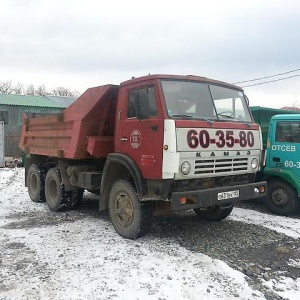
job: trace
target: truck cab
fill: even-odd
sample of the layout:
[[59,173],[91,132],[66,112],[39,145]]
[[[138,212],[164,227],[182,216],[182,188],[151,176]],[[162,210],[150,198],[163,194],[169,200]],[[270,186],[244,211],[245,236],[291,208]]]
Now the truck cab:
[[[222,86],[221,82],[195,76],[150,75],[125,82],[120,85],[119,100],[117,106],[117,117],[115,125],[115,152],[125,154],[132,158],[146,179],[172,179],[176,180],[195,179],[208,176],[230,175],[246,173],[250,174],[259,169],[260,158],[261,140],[259,127],[254,123],[245,98],[243,92],[234,86]],[[207,158],[222,158],[218,165],[214,160],[208,161]],[[237,159],[235,164],[233,159]]]
[[261,170],[259,179],[263,178],[268,181],[268,195],[266,199],[266,205],[272,212],[283,215],[288,215],[297,212],[300,206],[299,195],[300,197],[300,160],[299,156],[300,148],[300,114],[279,114],[272,117],[270,121],[265,158],[265,165]]

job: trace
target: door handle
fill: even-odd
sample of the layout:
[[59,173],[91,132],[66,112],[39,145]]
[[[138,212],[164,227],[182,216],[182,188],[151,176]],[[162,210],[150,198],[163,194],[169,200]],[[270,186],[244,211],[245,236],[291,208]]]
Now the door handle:
[[158,125],[153,125],[149,127],[151,128],[150,129],[153,131],[157,131],[158,129]]
[[272,161],[276,162],[280,162],[280,157],[272,157]]
[[126,141],[128,141],[128,138],[124,137],[120,138],[120,140],[121,142]]

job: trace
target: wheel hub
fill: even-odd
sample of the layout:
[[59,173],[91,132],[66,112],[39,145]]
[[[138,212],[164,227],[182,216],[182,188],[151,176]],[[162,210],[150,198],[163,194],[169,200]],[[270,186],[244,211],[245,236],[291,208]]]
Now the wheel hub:
[[272,194],[272,201],[277,205],[284,205],[288,203],[288,195],[286,191],[282,189],[276,189]]
[[133,220],[133,213],[134,213],[132,200],[126,192],[119,192],[116,196],[116,202],[115,213],[117,217],[118,222],[123,226],[126,227],[130,226]]

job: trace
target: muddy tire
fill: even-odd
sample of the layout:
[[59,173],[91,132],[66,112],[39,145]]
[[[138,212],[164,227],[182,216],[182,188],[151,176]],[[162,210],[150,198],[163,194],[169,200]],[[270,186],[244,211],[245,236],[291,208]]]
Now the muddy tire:
[[46,201],[49,207],[52,211],[57,211],[61,210],[65,207],[64,203],[65,201],[64,196],[65,198],[65,193],[63,184],[62,184],[60,172],[58,168],[53,168],[49,169],[46,175],[45,184],[45,189]]
[[204,220],[211,221],[220,221],[228,217],[229,216],[233,209],[233,204],[232,206],[221,209],[220,206],[214,206],[205,210],[195,209],[194,210],[198,217]]
[[84,190],[75,190],[73,191],[65,192],[65,196],[64,196],[66,208],[69,209],[73,209],[78,208],[81,204],[82,203]]
[[140,202],[135,189],[131,183],[126,180],[120,179],[115,182],[112,187],[109,198],[109,213],[111,221],[117,233],[121,236],[128,239],[135,239],[140,237],[147,233],[151,225],[152,221],[152,207],[150,202]]
[[292,214],[298,212],[300,205],[299,199],[295,190],[291,185],[286,182],[282,180],[272,180],[268,182],[267,195],[264,201],[266,207],[272,212],[276,214],[281,215],[287,216]]
[[37,164],[31,164],[29,168],[27,176],[27,181],[28,193],[30,197],[33,202],[44,202],[45,200],[45,179],[46,171],[43,165]]

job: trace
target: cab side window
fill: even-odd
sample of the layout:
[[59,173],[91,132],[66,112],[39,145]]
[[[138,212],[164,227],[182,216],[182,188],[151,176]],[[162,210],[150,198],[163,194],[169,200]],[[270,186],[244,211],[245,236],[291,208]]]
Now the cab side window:
[[300,123],[298,122],[278,122],[276,126],[276,134],[275,141],[278,142],[298,143],[300,142]]
[[128,99],[128,103],[127,118],[136,118],[137,116],[137,90],[133,90],[129,92]]
[[[131,90],[128,95],[128,103],[127,118],[132,118],[136,117],[137,118],[140,113],[140,119],[145,119],[157,116],[157,109],[155,96],[154,87],[152,86],[153,87],[148,87],[142,88],[135,90]],[[138,113],[139,110],[139,114]]]

